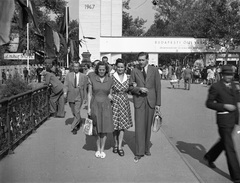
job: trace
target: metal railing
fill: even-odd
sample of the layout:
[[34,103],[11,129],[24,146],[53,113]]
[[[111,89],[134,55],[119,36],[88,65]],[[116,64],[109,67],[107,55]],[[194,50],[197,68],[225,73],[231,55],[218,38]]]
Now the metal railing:
[[18,144],[19,144],[31,133],[35,131],[37,127],[49,117],[49,91],[47,86],[44,86],[37,89],[26,92],[0,101],[0,159],[8,153],[11,154]]

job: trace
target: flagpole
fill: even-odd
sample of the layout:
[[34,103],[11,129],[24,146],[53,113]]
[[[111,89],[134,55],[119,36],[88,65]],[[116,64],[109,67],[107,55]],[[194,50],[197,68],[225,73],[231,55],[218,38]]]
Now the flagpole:
[[[69,20],[68,13],[68,5],[66,8],[66,17],[65,15],[66,19],[66,42],[68,46],[68,18]],[[68,47],[67,50],[67,68],[69,68],[69,58]]]
[[[27,69],[29,72],[29,21],[27,24]],[[27,8],[29,5],[29,0],[27,0]]]

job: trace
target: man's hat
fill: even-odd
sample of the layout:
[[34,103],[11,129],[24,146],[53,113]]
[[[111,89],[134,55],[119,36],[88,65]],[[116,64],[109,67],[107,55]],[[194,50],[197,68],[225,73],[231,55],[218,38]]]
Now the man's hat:
[[233,75],[234,74],[233,69],[231,65],[224,65],[223,64],[221,73],[224,75]]

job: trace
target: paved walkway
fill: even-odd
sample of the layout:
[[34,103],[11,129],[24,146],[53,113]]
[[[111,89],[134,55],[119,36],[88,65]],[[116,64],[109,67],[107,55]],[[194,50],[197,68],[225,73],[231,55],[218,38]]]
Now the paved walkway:
[[[51,118],[38,128],[37,132],[28,137],[22,144],[15,149],[15,154],[9,155],[0,161],[0,183],[42,183],[55,182],[59,183],[86,182],[138,182],[187,183],[203,182],[201,179],[186,161],[179,151],[175,148],[167,138],[165,134],[162,130],[157,133],[152,134],[152,146],[151,150],[152,156],[142,158],[138,163],[134,163],[133,159],[134,155],[134,126],[125,133],[124,142],[125,157],[121,157],[112,153],[113,138],[111,134],[108,135],[105,151],[107,155],[105,159],[97,159],[94,155],[96,147],[95,144],[95,137],[85,136],[80,128],[77,135],[73,135],[70,131],[70,126],[72,119],[70,108],[66,104],[66,119]],[[83,117],[86,117],[86,109],[84,105],[82,111]],[[132,102],[130,107],[133,109]]]

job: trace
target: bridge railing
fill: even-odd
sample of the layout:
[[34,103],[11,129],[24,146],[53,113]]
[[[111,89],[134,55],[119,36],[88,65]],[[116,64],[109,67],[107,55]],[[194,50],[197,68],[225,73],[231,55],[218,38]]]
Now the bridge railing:
[[44,86],[37,89],[26,92],[0,101],[0,159],[8,153],[12,153],[16,146],[22,142],[30,133],[35,132],[36,128],[49,117],[49,91],[47,86]]

